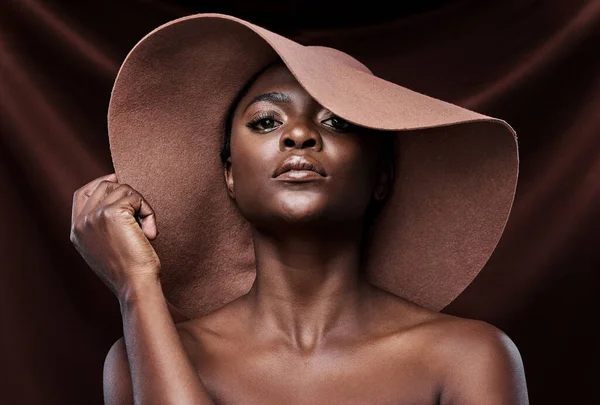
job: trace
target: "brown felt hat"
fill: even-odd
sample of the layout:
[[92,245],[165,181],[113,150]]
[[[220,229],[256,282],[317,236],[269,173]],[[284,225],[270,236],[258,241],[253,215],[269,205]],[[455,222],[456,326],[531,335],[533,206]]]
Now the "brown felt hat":
[[266,65],[281,59],[302,86],[318,103],[352,124],[394,132],[396,154],[394,183],[386,204],[373,225],[373,234],[366,252],[366,271],[371,283],[428,308],[440,311],[465,289],[487,262],[503,231],[512,206],[518,174],[518,152],[515,132],[506,122],[419,93],[374,76],[363,64],[343,52],[327,47],[305,46],[235,17],[218,14],[197,14],[173,20],[151,31],[134,46],[120,68],[112,92],[108,114],[108,130],[113,163],[119,182],[128,184],[141,193],[154,208],[160,235],[152,242],[162,262],[161,282],[168,302],[186,317],[198,317],[248,292],[255,277],[255,261],[250,225],[241,215],[227,193],[220,154],[228,109],[245,83]]

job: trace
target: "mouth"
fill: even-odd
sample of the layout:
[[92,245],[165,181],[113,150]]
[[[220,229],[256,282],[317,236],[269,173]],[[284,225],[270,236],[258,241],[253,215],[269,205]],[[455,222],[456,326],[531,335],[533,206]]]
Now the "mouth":
[[273,177],[277,178],[296,179],[306,179],[311,178],[326,177],[326,173],[322,165],[315,159],[309,156],[292,155],[282,162],[277,168],[273,174]]
[[287,181],[294,182],[301,182],[317,180],[324,179],[324,177],[318,173],[312,170],[306,169],[301,169],[299,170],[293,169],[284,172],[276,177],[277,180]]

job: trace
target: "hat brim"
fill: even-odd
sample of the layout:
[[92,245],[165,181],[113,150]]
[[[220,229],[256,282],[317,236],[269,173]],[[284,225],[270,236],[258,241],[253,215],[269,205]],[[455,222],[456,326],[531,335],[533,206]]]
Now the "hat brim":
[[120,182],[129,184],[147,198],[156,213],[160,236],[152,242],[161,260],[163,289],[169,302],[188,317],[196,317],[211,311],[247,292],[255,277],[255,263],[250,227],[227,195],[220,157],[226,111],[245,82],[268,63],[281,59],[303,87],[318,103],[356,125],[396,132],[395,179],[390,196],[373,227],[373,236],[367,252],[367,274],[375,285],[432,310],[441,310],[468,286],[491,256],[503,231],[513,203],[518,173],[518,151],[515,132],[506,122],[419,93],[374,76],[364,65],[338,50],[322,47],[304,46],[238,18],[219,14],[198,14],[177,19],[160,26],[142,38],[128,54],[119,71],[113,87],[108,112],[108,132],[114,168]]

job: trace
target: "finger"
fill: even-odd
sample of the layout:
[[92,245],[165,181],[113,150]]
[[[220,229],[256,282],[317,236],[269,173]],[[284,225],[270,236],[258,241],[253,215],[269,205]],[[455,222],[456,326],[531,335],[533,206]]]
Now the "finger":
[[115,173],[111,173],[111,174],[99,177],[86,184],[77,190],[74,194],[73,198],[72,211],[72,215],[71,219],[72,223],[81,213],[82,208],[84,207],[89,197],[92,193],[102,181],[117,181],[117,177]]
[[[111,191],[101,203],[105,205],[109,205],[124,197],[133,193],[137,193],[143,198],[137,191],[127,184],[121,184]],[[144,229],[142,221],[137,212],[134,216],[139,226]]]
[[80,212],[78,217],[83,217],[89,214],[98,208],[101,202],[105,199],[107,195],[120,185],[119,183],[115,183],[107,180],[103,180],[96,188],[87,199],[83,207]]
[[133,189],[131,189],[131,193],[123,197],[111,204],[111,207],[119,209],[128,210],[132,216],[138,215],[142,223],[142,229],[147,238],[151,240],[157,239],[158,231],[155,213],[151,206],[140,193]]
[[109,205],[128,195],[136,191],[132,187],[127,184],[118,184],[117,186],[107,191],[107,195],[102,202],[105,205]]

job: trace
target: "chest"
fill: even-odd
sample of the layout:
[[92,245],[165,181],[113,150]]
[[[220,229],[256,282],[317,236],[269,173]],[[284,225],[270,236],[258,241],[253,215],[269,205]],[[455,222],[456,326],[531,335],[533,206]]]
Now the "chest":
[[200,377],[216,404],[225,405],[243,404],[248,405],[315,405],[324,404],[423,405],[436,405],[438,401],[437,382],[426,366],[413,357],[409,356],[386,358],[372,351],[360,353],[330,355],[304,359],[291,356],[270,354],[260,356],[248,355],[225,359],[209,367],[203,367],[199,372]]

